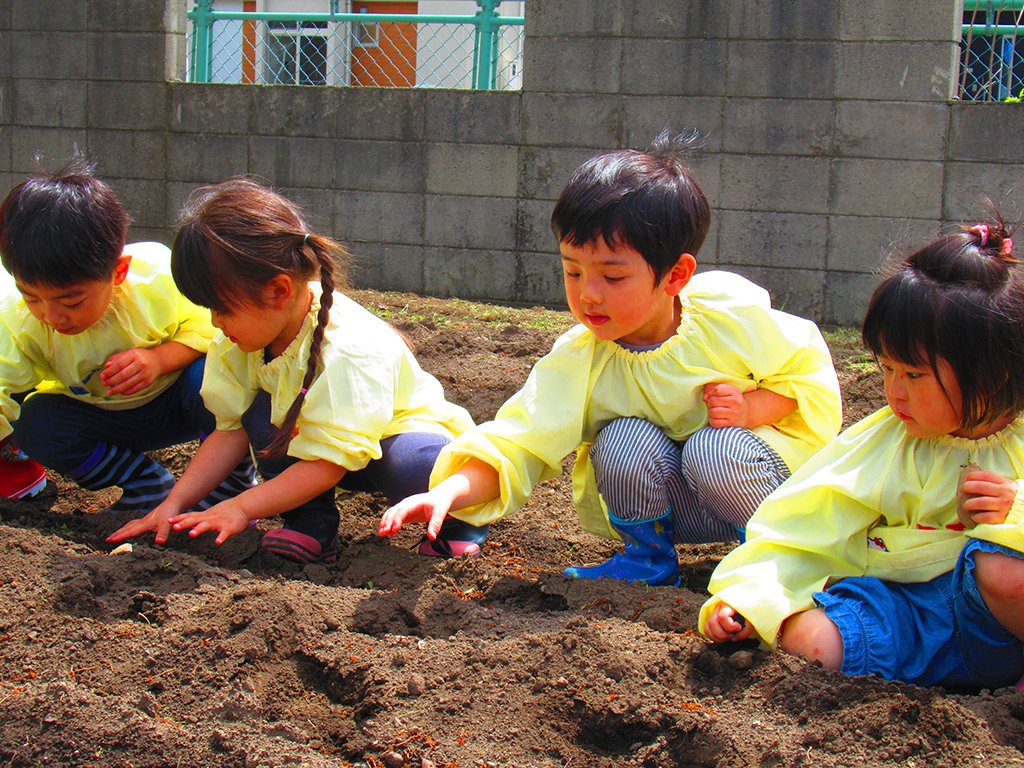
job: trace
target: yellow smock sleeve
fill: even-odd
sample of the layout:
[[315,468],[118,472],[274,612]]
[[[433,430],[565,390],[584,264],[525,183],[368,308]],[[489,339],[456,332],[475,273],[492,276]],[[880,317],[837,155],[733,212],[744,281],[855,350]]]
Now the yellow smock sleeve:
[[206,408],[214,415],[217,430],[232,431],[242,428],[241,417],[253,402],[257,389],[253,356],[244,352],[223,336],[219,336],[209,348],[206,356],[201,394]]
[[550,353],[537,362],[523,387],[500,408],[493,420],[469,430],[443,449],[435,464],[430,483],[431,488],[455,472],[472,457],[494,467],[499,476],[500,495],[498,499],[452,512],[453,516],[475,525],[481,525],[495,521],[524,505],[536,483],[561,474],[563,458],[578,447],[582,441],[594,347],[592,335],[580,327],[563,334]]
[[[880,490],[899,443],[879,445],[873,428],[885,418],[881,411],[857,424],[818,453],[764,501],[747,525],[747,541],[727,555],[715,569],[708,588],[712,595],[700,611],[699,626],[704,633],[711,613],[720,602],[728,604],[744,616],[764,642],[774,647],[784,619],[814,606],[812,595],[835,579],[864,574],[868,567],[868,532],[880,517]],[[864,462],[867,455],[875,456],[871,463]]]

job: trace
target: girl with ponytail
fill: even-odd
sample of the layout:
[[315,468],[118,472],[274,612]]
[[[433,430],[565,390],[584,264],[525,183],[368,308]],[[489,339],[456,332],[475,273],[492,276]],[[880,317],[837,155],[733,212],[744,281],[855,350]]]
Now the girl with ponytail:
[[[260,518],[281,515],[284,525],[263,535],[262,549],[296,562],[332,561],[337,558],[339,515],[334,488],[380,491],[393,500],[425,490],[437,454],[450,439],[473,425],[467,411],[447,401],[439,381],[421,369],[401,335],[339,291],[345,250],[333,240],[310,232],[294,203],[255,181],[238,178],[198,190],[186,205],[172,249],[172,274],[183,295],[210,309],[214,325],[224,332],[208,353],[201,396],[218,423],[166,500],[128,534],[139,535],[163,519],[194,536],[213,531],[219,545]],[[252,448],[264,483],[202,512],[186,512]],[[430,555],[471,555],[479,552],[487,531],[455,520],[440,541],[423,542],[419,552]]]
[[710,598],[700,615],[701,630],[716,643],[756,636],[769,645],[851,675],[874,675],[915,684],[978,689],[1024,684],[1024,342],[1024,271],[1008,229],[996,212],[992,221],[971,225],[933,240],[896,264],[873,292],[862,327],[863,341],[881,367],[888,406],[856,423],[816,454],[763,502],[747,525],[747,541],[722,560],[709,581]]

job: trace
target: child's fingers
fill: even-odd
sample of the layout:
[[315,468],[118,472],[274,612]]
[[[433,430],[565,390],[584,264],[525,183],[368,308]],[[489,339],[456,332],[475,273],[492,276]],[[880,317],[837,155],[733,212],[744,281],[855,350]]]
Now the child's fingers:
[[427,535],[430,540],[435,540],[447,515],[446,509],[440,507],[435,507],[431,513],[427,528]]

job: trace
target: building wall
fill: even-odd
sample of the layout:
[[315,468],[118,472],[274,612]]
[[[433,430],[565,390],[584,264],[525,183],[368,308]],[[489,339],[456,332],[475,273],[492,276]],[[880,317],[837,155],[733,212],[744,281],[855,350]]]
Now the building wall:
[[185,2],[0,0],[0,181],[6,189],[32,168],[37,152],[53,168],[77,145],[94,158],[133,215],[133,237],[169,241],[180,205],[193,188],[237,174],[258,175],[304,205],[314,227],[351,245],[356,285],[495,301],[558,304],[563,301],[557,251],[547,224],[553,201],[575,166],[592,153],[619,146],[643,146],[663,128],[706,132],[707,150],[691,162],[714,208],[713,230],[698,259],[703,268],[732,268],[765,284],[777,306],[828,323],[857,324],[885,253],[929,238],[947,224],[981,216],[989,196],[1009,219],[1021,218],[1024,111],[1019,105],[951,103],[958,35],[957,0],[692,0],[531,0],[527,2],[524,83],[522,92],[271,87],[180,83],[185,61]]

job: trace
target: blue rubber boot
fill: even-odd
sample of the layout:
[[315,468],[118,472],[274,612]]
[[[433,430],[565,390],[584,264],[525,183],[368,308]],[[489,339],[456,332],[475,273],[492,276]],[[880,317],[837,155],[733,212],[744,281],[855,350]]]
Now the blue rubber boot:
[[646,521],[627,521],[609,513],[609,521],[624,541],[624,551],[613,556],[605,562],[597,565],[584,567],[572,566],[564,570],[564,574],[572,578],[591,579],[606,578],[630,582],[641,582],[653,586],[663,585],[680,586],[681,582],[678,561],[673,539],[670,513],[658,518]]

